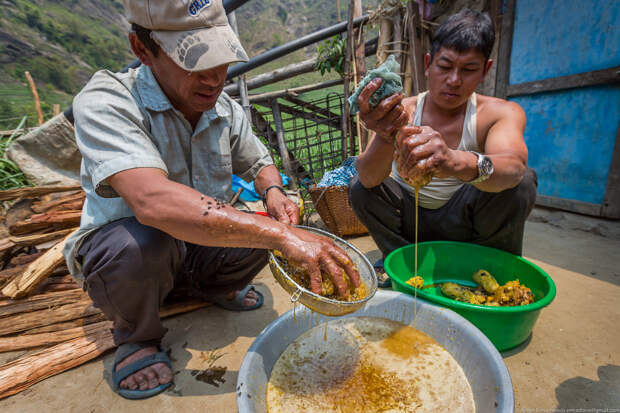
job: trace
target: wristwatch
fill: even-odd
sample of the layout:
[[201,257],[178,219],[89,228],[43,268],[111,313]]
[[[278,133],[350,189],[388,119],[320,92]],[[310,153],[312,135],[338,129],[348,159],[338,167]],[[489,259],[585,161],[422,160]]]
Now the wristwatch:
[[487,179],[491,176],[494,171],[493,163],[489,157],[485,155],[478,153],[474,151],[469,151],[477,156],[477,162],[478,176],[473,180],[466,183],[473,184],[478,183],[483,181]]

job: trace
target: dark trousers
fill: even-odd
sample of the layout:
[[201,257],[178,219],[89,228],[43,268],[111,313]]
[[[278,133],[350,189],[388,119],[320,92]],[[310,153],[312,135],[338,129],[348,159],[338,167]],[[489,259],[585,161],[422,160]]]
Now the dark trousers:
[[[475,186],[464,184],[442,208],[434,209],[419,208],[418,242],[441,240],[467,242],[500,249],[521,256],[525,220],[531,212],[536,199],[537,177],[534,170],[528,169],[521,183],[513,188],[496,193],[479,191]],[[382,184],[369,189],[364,187],[356,177],[351,183],[349,197],[352,208],[369,231],[384,257],[397,248],[413,243],[415,239],[415,197],[391,178],[387,178]]]
[[86,288],[95,305],[100,308],[108,319],[114,321],[114,338],[116,344],[144,342],[159,342],[166,332],[159,317],[159,310],[164,300],[173,290],[207,300],[245,287],[267,263],[267,250],[259,249],[204,247],[180,241],[157,229],[141,224],[133,217],[115,221],[97,230],[83,242],[77,255],[82,262]]

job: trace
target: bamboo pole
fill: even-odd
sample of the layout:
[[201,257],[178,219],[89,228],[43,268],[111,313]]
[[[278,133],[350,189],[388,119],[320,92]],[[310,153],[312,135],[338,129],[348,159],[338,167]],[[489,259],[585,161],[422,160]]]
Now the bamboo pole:
[[423,34],[418,6],[412,2],[407,2],[407,10],[409,18],[408,30],[409,38],[409,61],[413,75],[413,82],[412,95],[416,95],[425,90],[425,81],[422,42],[416,30],[420,30],[421,37]]
[[[350,110],[348,99],[350,94],[351,66],[351,56],[353,53],[354,47],[353,36],[354,38],[353,27],[353,12],[355,0],[350,0],[348,12],[347,35],[346,52],[344,66],[344,105],[342,117],[342,124],[344,157],[355,155],[355,138],[351,127]],[[345,149],[348,144],[348,151]]]
[[[355,45],[354,62],[353,69],[354,67],[354,80],[355,88],[359,83],[360,79],[365,75],[366,71],[365,59],[366,55],[365,50],[365,44],[363,36],[363,25],[361,25],[354,30],[354,41]],[[358,143],[358,149],[359,153],[364,151],[368,143],[368,131],[362,128],[359,115],[356,118],[356,124]],[[362,9],[361,0],[354,0],[353,17],[355,19],[362,15]]]
[[322,89],[342,84],[343,80],[341,79],[336,79],[328,81],[294,88],[293,88],[253,95],[249,95],[250,102],[254,103],[271,101],[276,98],[281,97],[288,95],[293,95],[293,96],[315,90]]
[[43,116],[41,108],[40,103],[39,97],[33,80],[29,72],[25,70],[25,75],[28,82],[30,86],[31,91],[33,95],[35,103],[35,107],[37,112],[38,118],[38,122],[39,126],[43,124]]
[[52,109],[53,107],[53,116],[57,116],[60,112],[60,105],[58,104],[53,104]]
[[43,255],[31,263],[23,273],[17,276],[7,283],[2,290],[3,294],[14,299],[22,297],[28,294],[35,288],[53,272],[55,268],[64,263],[64,258],[62,251],[70,234],[64,238],[64,239],[44,253]]

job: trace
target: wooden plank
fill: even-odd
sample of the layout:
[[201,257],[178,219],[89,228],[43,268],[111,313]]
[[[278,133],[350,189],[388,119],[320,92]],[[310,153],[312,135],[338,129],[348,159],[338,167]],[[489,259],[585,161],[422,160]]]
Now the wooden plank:
[[617,131],[613,154],[610,166],[605,195],[601,211],[601,215],[608,218],[620,218],[620,126],[619,124]]
[[57,211],[31,215],[28,219],[9,225],[9,231],[11,235],[22,235],[27,234],[44,229],[59,229],[69,227],[74,227],[79,226],[82,212],[81,210],[71,210],[67,211]]
[[55,192],[73,191],[81,189],[81,185],[71,185],[69,186],[49,186],[27,187],[15,189],[0,191],[0,201],[10,200],[18,198],[31,198]]
[[612,68],[566,76],[559,77],[530,82],[522,83],[514,85],[509,85],[507,89],[507,96],[515,96],[577,88],[600,85],[620,83],[620,65]]
[[538,194],[536,200],[536,204],[541,206],[564,210],[597,217],[601,216],[601,205],[597,204],[562,198],[542,195]]
[[88,298],[88,296],[83,290],[79,289],[77,290],[73,290],[58,292],[53,292],[31,296],[23,299],[15,300],[0,304],[0,318],[2,318],[17,314],[53,308],[63,305],[84,300]]
[[115,347],[113,336],[110,330],[104,329],[83,337],[77,338],[19,358],[0,367],[0,399],[21,392],[34,384],[54,375],[83,364],[97,357]]
[[25,296],[33,290],[54,271],[55,268],[64,263],[64,258],[62,251],[70,234],[63,240],[47,251],[40,257],[33,261],[23,273],[17,276],[7,283],[2,290],[3,294],[14,299]]
[[38,245],[43,243],[61,238],[77,230],[80,227],[74,227],[70,228],[64,229],[48,233],[37,233],[29,235],[19,236],[10,236],[8,239],[16,245],[25,246],[33,246]]
[[29,329],[20,333],[20,335],[38,334],[41,333],[59,331],[77,327],[80,327],[99,322],[107,320],[103,313],[98,313],[92,315],[68,321],[60,322],[51,324],[44,326]]
[[516,0],[505,0],[505,10],[502,16],[499,48],[498,53],[498,66],[496,76],[495,96],[504,99],[507,97],[507,92],[509,83],[510,69],[510,59],[512,46],[514,26],[514,20],[516,4]]
[[18,314],[0,318],[0,335],[8,335],[51,324],[68,321],[96,314],[102,311],[94,307],[92,302],[89,298],[85,298],[78,301],[53,308]]
[[293,96],[311,91],[317,90],[339,85],[343,83],[343,79],[337,79],[329,81],[293,88],[259,94],[249,96],[250,103],[268,102],[276,98],[282,97],[288,95],[293,95]]
[[80,327],[76,327],[69,329],[46,333],[33,334],[10,337],[0,337],[0,352],[15,351],[29,349],[33,348],[58,344],[66,341],[96,333],[102,330],[111,330],[113,326],[113,322],[109,321],[100,322]]

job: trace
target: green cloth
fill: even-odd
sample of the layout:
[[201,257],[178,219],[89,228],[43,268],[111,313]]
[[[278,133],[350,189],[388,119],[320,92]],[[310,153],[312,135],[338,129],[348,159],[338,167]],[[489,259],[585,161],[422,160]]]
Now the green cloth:
[[395,59],[393,55],[389,55],[385,62],[379,67],[368,72],[358,85],[354,93],[348,98],[351,116],[359,111],[359,106],[358,99],[361,92],[367,84],[375,78],[379,77],[383,79],[381,86],[377,89],[369,99],[369,103],[372,109],[378,105],[381,100],[389,96],[402,91],[402,81],[399,74],[400,70],[400,65]]

